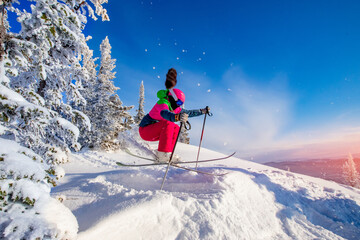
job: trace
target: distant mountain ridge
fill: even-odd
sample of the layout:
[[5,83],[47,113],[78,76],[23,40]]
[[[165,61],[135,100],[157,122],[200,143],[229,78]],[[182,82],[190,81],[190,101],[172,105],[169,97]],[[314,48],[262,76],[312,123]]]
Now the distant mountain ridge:
[[[347,159],[345,158],[340,158],[336,159],[318,159],[298,161],[291,161],[273,162],[263,163],[265,165],[296,173],[298,173],[314,177],[322,178],[323,179],[332,181],[343,184],[346,184],[343,177],[343,171],[342,167]],[[356,165],[357,171],[360,172],[360,158],[353,158]]]

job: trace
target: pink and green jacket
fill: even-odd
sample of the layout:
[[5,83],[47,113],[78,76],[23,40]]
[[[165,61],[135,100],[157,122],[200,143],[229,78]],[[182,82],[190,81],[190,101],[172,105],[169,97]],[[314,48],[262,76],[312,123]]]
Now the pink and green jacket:
[[175,108],[177,109],[172,109],[171,105],[168,99],[168,95],[169,91],[167,90],[162,90],[158,91],[157,96],[159,99],[158,101],[153,107],[150,111],[142,120],[139,125],[140,127],[144,127],[157,122],[165,120],[173,122],[175,122],[175,115],[181,113],[185,113],[189,114],[189,117],[195,117],[203,114],[200,109],[196,110],[189,110],[183,109],[180,107]]

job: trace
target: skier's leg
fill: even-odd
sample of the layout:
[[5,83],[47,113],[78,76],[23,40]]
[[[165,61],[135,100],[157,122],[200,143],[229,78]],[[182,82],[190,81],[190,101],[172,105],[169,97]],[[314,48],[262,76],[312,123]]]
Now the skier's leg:
[[[171,148],[172,150],[170,151],[173,151],[174,147],[176,143],[177,139],[180,129],[180,128],[177,124],[173,124],[173,133],[172,144]],[[172,162],[174,162],[174,163],[182,161],[180,157],[180,156],[176,155],[178,154],[174,154],[173,153]]]
[[174,123],[170,121],[164,120],[166,121],[160,121],[163,123],[162,128],[163,126],[159,139],[159,144],[158,151],[163,152],[172,152],[176,139],[178,131],[175,130],[180,128]]
[[173,149],[174,146],[180,129],[180,127],[176,124],[174,122],[173,127],[174,129],[173,130],[172,145],[171,149]]
[[159,122],[143,127],[140,127],[139,129],[139,133],[142,139],[148,141],[158,141],[160,136],[160,134],[163,128],[163,123]]

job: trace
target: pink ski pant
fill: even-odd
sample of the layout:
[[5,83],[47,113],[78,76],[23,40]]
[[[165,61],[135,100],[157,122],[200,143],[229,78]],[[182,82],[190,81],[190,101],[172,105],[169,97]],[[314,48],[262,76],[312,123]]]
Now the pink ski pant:
[[140,127],[139,130],[140,135],[144,140],[149,141],[159,141],[158,150],[158,151],[163,152],[172,152],[174,146],[176,141],[177,135],[179,131],[180,127],[176,124],[170,121],[164,120],[162,120],[158,122],[144,127]]

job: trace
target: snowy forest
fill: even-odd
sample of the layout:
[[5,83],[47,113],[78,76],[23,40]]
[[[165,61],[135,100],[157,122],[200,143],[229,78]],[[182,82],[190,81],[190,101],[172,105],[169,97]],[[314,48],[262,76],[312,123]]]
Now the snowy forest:
[[[29,0],[31,7],[30,11],[26,11],[18,0],[0,0],[0,184],[0,233],[10,239],[75,239],[78,230],[77,221],[71,211],[60,200],[51,196],[51,191],[66,174],[62,164],[69,162],[69,154],[85,148],[103,151],[111,151],[121,148],[123,143],[121,135],[134,130],[145,114],[144,105],[144,82],[139,85],[139,103],[134,106],[125,106],[117,93],[118,87],[114,86],[116,60],[111,57],[111,41],[105,34],[99,47],[101,56],[95,56],[87,44],[92,38],[82,33],[88,21],[110,21],[104,5],[108,0]],[[343,168],[344,176],[352,187],[360,187],[360,178],[351,154]],[[16,15],[21,28],[20,32],[12,32],[8,17],[9,13]],[[189,143],[188,133],[184,129],[179,142]],[[135,117],[129,111],[135,108]]]
[[[93,56],[93,52],[86,43],[92,38],[82,33],[88,19],[109,21],[106,9],[102,5],[106,0],[67,0],[63,1],[53,0],[41,0],[31,1],[31,11],[28,12],[22,8],[20,2],[15,0],[3,0],[0,6],[0,122],[0,162],[0,213],[1,211],[0,228],[5,235],[14,239],[55,238],[63,238],[67,231],[59,232],[55,225],[45,220],[46,209],[58,208],[59,218],[72,217],[61,204],[50,197],[50,190],[65,173],[60,164],[68,161],[68,153],[86,147],[107,150],[119,148],[118,134],[130,129],[135,122],[129,111],[134,106],[124,106],[116,92],[117,88],[112,81],[115,77],[115,59],[111,59],[111,46],[106,36],[100,46],[101,58]],[[11,27],[7,19],[10,12],[17,15],[17,21],[22,25],[19,33],[11,32]],[[140,98],[140,107],[134,119],[138,122],[144,114]]]

